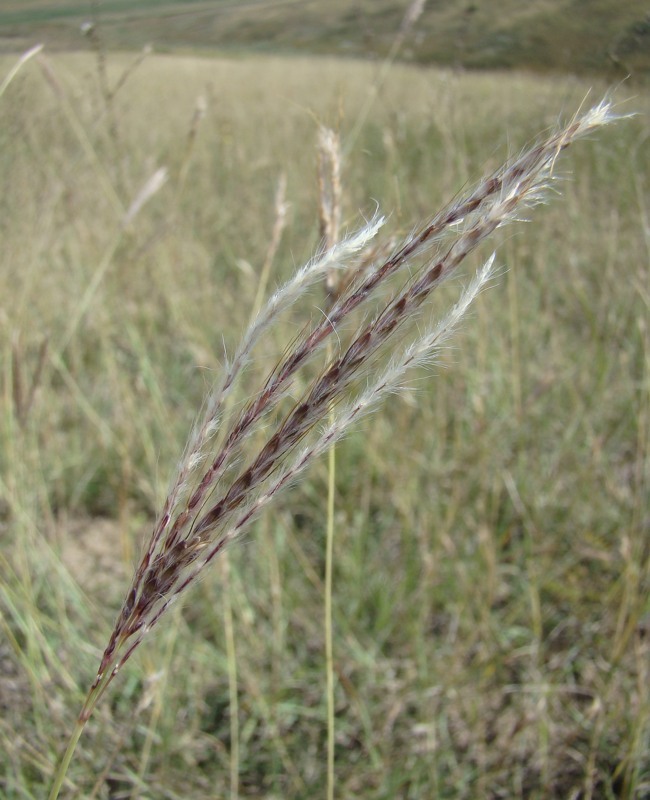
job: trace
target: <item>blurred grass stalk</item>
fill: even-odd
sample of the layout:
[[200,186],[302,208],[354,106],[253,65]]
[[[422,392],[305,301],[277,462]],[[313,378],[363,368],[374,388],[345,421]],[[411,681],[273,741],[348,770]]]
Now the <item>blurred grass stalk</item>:
[[14,79],[25,63],[38,54],[43,50],[43,44],[37,44],[24,53],[10,70],[6,76],[0,84],[0,99],[1,99],[8,87]]
[[[333,800],[335,791],[335,692],[332,606],[335,522],[336,464],[336,449],[333,444],[328,453],[328,470],[327,493],[324,601],[324,625],[327,725],[327,783],[326,794],[327,800]],[[320,126],[318,138],[318,167],[320,235],[322,246],[329,250],[335,247],[340,235],[342,198],[341,177],[341,152],[339,136],[331,129]],[[337,269],[333,268],[324,276],[328,307],[339,299],[342,289],[341,275]],[[331,340],[327,346],[327,362],[334,357]],[[328,414],[330,425],[335,421],[334,408],[330,408]]]

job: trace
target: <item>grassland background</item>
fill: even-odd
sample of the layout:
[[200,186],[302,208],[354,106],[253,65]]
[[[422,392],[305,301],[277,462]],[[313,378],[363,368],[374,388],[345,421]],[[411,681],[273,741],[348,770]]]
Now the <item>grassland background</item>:
[[[233,0],[102,0],[98,2],[75,0],[4,0],[0,9],[0,50],[24,50],[37,36],[51,47],[78,48],[85,46],[79,25],[95,17],[101,20],[103,37],[111,49],[138,49],[149,43],[159,50],[211,50],[216,47],[238,53],[256,51],[372,57],[384,57],[390,49],[410,0]],[[480,0],[446,0],[428,3],[400,55],[401,60],[476,68],[523,68],[584,73],[608,73],[612,81],[631,75],[647,75],[650,70],[650,15],[646,0]]]
[[[149,529],[206,388],[249,317],[274,220],[273,199],[280,174],[286,173],[289,223],[273,266],[275,284],[317,248],[316,119],[340,128],[346,152],[343,169],[346,224],[353,227],[380,202],[395,235],[410,229],[469,181],[578,106],[595,81],[393,66],[356,141],[349,138],[378,73],[374,64],[325,58],[208,59],[153,55],[136,69],[110,104],[103,95],[93,55],[61,54],[27,64],[1,99],[2,251],[0,318],[2,369],[0,473],[1,567],[0,787],[7,798],[41,798],[96,668],[142,540]],[[506,268],[432,373],[420,374],[404,397],[394,399],[338,448],[334,604],[337,719],[337,796],[343,798],[647,797],[650,790],[649,581],[650,281],[648,97],[642,90],[623,106],[642,113],[578,146],[559,165],[561,196],[500,236],[499,260]],[[240,797],[305,798],[323,795],[325,778],[323,575],[326,465],[320,464],[231,550],[228,573],[218,564],[130,662],[88,727],[69,775],[65,797],[211,798],[232,796],[227,608],[232,610],[239,698],[238,772]],[[125,230],[120,222],[147,177],[164,164],[171,178]],[[275,360],[302,319],[316,313],[317,295],[259,355],[259,372]],[[134,56],[112,54],[106,63],[113,86]],[[190,132],[198,96],[207,101],[207,113],[192,142]],[[430,311],[438,314],[455,294],[448,286]]]

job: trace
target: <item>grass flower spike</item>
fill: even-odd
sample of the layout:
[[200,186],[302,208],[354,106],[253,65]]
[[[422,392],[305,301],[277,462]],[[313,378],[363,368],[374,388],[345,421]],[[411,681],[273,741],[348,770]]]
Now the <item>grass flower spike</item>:
[[[205,404],[204,411],[191,436],[168,495],[128,591],[50,797],[56,798],[76,742],[95,706],[113,678],[174,601],[186,590],[222,550],[246,530],[254,518],[315,460],[345,434],[358,419],[376,407],[390,393],[398,392],[412,368],[431,362],[458,325],[471,303],[493,275],[494,254],[478,271],[447,315],[430,326],[421,317],[427,298],[495,231],[544,198],[561,151],[578,139],[616,118],[606,100],[524,151],[449,204],[384,259],[354,271],[354,265],[380,233],[385,220],[378,215],[364,227],[318,255],[272,296],[242,337],[240,344]],[[241,406],[230,400],[262,338],[296,302],[337,269],[352,275],[317,322],[303,327],[255,393]]]

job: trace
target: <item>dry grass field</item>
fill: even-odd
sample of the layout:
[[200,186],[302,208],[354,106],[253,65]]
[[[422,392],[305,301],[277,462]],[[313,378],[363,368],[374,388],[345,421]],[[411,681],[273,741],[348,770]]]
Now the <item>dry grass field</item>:
[[[1,247],[0,296],[0,791],[7,800],[44,797],[111,630],[141,545],[149,532],[203,397],[251,316],[275,220],[274,199],[281,176],[286,176],[287,224],[271,266],[269,291],[318,249],[317,123],[339,129],[342,142],[343,226],[353,230],[380,205],[394,237],[411,230],[453,195],[582,104],[600,99],[606,87],[594,81],[394,66],[377,88],[377,65],[322,58],[150,56],[131,70],[133,55],[109,55],[103,70],[91,54],[47,54],[26,63],[0,98]],[[642,798],[650,796],[650,217],[650,99],[623,87],[616,92],[621,112],[639,112],[570,149],[557,163],[557,195],[494,239],[501,272],[438,361],[337,446],[333,600],[336,721],[336,796],[340,798]],[[67,798],[312,798],[326,795],[326,723],[323,613],[327,464],[324,460],[269,510],[148,637],[111,687],[84,732],[61,795]],[[251,386],[279,357],[300,326],[322,314],[318,294],[288,317],[283,335],[265,341],[251,370]],[[487,249],[424,312],[423,320],[448,307]],[[138,211],[132,206],[143,186],[163,166],[169,179]],[[0,60],[0,81],[16,60]]]

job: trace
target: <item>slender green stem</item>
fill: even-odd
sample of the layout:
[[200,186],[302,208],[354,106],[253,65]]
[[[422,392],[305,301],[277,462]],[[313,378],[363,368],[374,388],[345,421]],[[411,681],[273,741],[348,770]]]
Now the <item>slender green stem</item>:
[[238,800],[239,794],[239,734],[238,691],[238,677],[236,647],[232,606],[232,586],[230,578],[230,564],[228,552],[223,554],[222,560],[224,583],[224,623],[228,669],[230,720],[230,800]]
[[59,763],[57,770],[55,774],[48,800],[57,800],[74,753],[78,742],[86,723],[86,722],[79,717],[76,724],[63,757]]
[[59,763],[53,779],[48,800],[57,800],[64,782],[66,775],[79,740],[84,729],[97,703],[103,694],[113,676],[112,670],[110,667],[105,670],[101,680],[91,688],[87,695],[82,709],[78,717],[68,743],[66,750]]
[[335,486],[335,447],[329,450],[328,467],[328,490],[327,513],[326,550],[325,599],[325,634],[326,668],[327,720],[327,800],[334,800],[334,759],[335,737],[334,688],[333,653],[332,602],[333,546],[334,534]]

